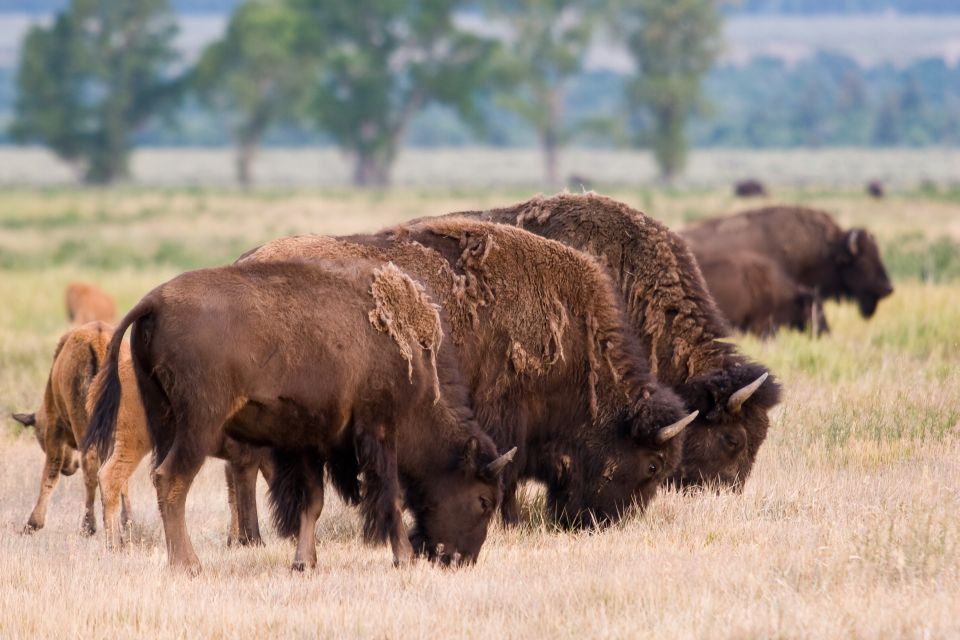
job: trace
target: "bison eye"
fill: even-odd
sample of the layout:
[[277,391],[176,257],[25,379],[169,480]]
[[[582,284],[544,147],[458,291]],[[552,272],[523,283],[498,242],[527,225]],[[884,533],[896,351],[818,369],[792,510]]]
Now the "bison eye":
[[728,434],[723,434],[723,439],[726,446],[732,450],[736,450],[740,448],[740,440],[736,436]]
[[480,505],[483,512],[487,512],[490,508],[490,501],[486,497],[480,496],[479,499]]
[[648,472],[650,476],[651,476],[655,475],[658,470],[658,466],[654,463],[650,463],[648,467]]

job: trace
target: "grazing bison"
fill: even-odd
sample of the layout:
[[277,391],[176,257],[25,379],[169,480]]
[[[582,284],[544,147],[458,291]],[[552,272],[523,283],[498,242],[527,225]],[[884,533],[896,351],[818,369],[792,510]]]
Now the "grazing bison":
[[747,251],[734,254],[702,255],[698,257],[698,262],[711,295],[731,326],[764,337],[773,336],[779,327],[785,326],[804,332],[809,325],[814,338],[829,331],[823,311],[822,301],[815,290],[795,282],[785,274],[779,266],[764,256]]
[[752,197],[767,196],[768,192],[764,184],[760,181],[756,179],[745,179],[735,183],[734,188],[734,194],[738,197]]
[[[14,418],[23,424],[35,427],[35,435],[47,458],[38,502],[24,530],[28,533],[43,528],[47,502],[57,482],[57,468],[64,475],[71,475],[78,467],[78,446],[87,432],[96,384],[94,380],[104,359],[113,331],[113,327],[97,321],[70,330],[62,336],[55,351],[54,360],[39,410],[32,414],[14,414]],[[128,480],[151,447],[149,435],[132,368],[129,345],[123,342],[120,347],[119,376],[122,389],[114,440],[108,459],[98,471],[98,458],[95,452],[88,452],[82,457],[88,500],[82,529],[91,535],[96,529],[93,506],[98,479],[102,498],[104,527],[109,547],[121,545],[121,532],[128,522],[132,511],[128,491]],[[240,494],[246,502],[231,500],[231,530],[228,542],[250,543],[259,541],[256,511],[255,483],[257,470],[267,459],[237,443],[229,443],[228,449],[230,464],[227,468],[228,490],[231,496]],[[269,469],[263,465],[264,474],[269,476]],[[243,513],[241,528],[238,509]]]
[[187,533],[184,512],[187,490],[207,455],[214,453],[224,433],[242,441],[275,448],[275,470],[269,486],[280,534],[300,534],[294,568],[317,564],[313,530],[323,504],[323,467],[328,461],[335,486],[363,509],[365,538],[390,542],[397,563],[407,562],[414,556],[400,510],[400,481],[416,520],[415,538],[446,562],[474,561],[486,536],[487,524],[502,495],[498,477],[512,455],[497,456],[493,443],[475,424],[455,368],[441,348],[442,329],[438,313],[422,290],[395,267],[354,260],[311,264],[252,264],[188,272],[153,290],[126,315],[110,344],[99,395],[86,444],[104,448],[109,442],[119,401],[118,354],[124,331],[133,324],[131,346],[134,368],[159,464],[153,474],[171,564],[198,572],[200,565]]
[[736,347],[723,340],[729,331],[705,286],[699,268],[682,240],[660,223],[618,201],[595,194],[562,194],[552,197],[539,197],[507,208],[452,214],[513,225],[590,253],[607,264],[623,298],[632,331],[649,352],[650,369],[661,383],[671,386],[691,410],[699,411],[699,418],[687,429],[682,461],[670,479],[680,485],[717,482],[740,488],[748,475],[769,427],[767,412],[779,401],[779,388],[764,366],[750,362],[736,351]]
[[881,259],[876,241],[869,232],[861,228],[842,230],[827,212],[801,207],[777,206],[752,210],[724,218],[717,218],[696,223],[680,231],[697,256],[708,253],[750,251],[766,256],[778,264],[789,277],[800,284],[815,289],[826,299],[855,299],[862,315],[868,318],[872,316],[879,301],[894,291]]
[[869,196],[878,199],[883,199],[885,196],[885,191],[884,184],[879,180],[872,180],[866,184],[866,191]]
[[469,220],[439,219],[399,227],[374,235],[338,239],[319,236],[301,236],[275,240],[241,257],[239,262],[356,256],[395,263],[422,282],[433,293],[447,319],[480,424],[501,448],[518,446],[516,465],[506,473],[502,519],[511,525],[519,520],[516,487],[521,479],[537,479],[547,486],[548,511],[564,528],[600,525],[616,520],[634,504],[642,508],[651,502],[662,478],[671,474],[679,461],[682,438],[678,437],[688,421],[677,398],[649,375],[644,353],[634,344],[608,276],[592,257],[518,229]]
[[117,313],[115,302],[111,296],[94,285],[83,282],[72,282],[67,287],[65,293],[67,316],[70,323],[76,327],[94,321],[100,321],[110,323],[115,322]]

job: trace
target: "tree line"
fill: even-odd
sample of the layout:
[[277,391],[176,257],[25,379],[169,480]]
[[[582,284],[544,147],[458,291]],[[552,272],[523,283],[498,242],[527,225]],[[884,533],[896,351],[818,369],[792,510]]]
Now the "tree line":
[[[487,104],[512,113],[534,131],[543,155],[546,182],[558,184],[557,155],[570,138],[589,132],[651,147],[667,180],[684,168],[687,117],[703,107],[701,81],[719,51],[721,19],[714,0],[486,0],[371,0],[361,3],[320,0],[250,0],[235,8],[223,37],[208,47],[193,66],[184,68],[175,51],[176,22],[168,0],[71,0],[49,26],[35,25],[24,39],[17,76],[12,135],[16,141],[46,144],[90,183],[107,183],[127,177],[135,134],[150,120],[168,119],[185,100],[202,105],[228,124],[236,149],[236,173],[240,182],[251,182],[253,159],[267,130],[290,123],[307,127],[344,150],[352,158],[355,184],[378,187],[389,183],[390,170],[413,119],[427,108],[443,104],[477,132],[492,128]],[[624,43],[636,69],[623,93],[622,117],[571,121],[564,112],[569,84],[582,70],[588,45],[599,31]],[[504,26],[503,33],[487,35],[462,28],[455,17],[479,10],[490,25]]]

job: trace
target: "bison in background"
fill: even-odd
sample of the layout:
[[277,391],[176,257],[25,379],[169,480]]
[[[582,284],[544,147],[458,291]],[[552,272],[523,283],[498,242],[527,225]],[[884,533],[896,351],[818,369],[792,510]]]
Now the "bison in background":
[[109,323],[115,323],[117,315],[115,302],[111,296],[94,285],[86,282],[72,282],[66,287],[65,294],[66,309],[68,320],[73,326],[80,326],[89,322],[98,321]]
[[449,214],[516,226],[591,254],[608,266],[625,307],[630,333],[644,345],[652,374],[662,383],[671,386],[691,411],[699,411],[698,417],[686,430],[681,462],[669,478],[679,485],[718,484],[742,488],[769,427],[768,411],[779,402],[779,387],[764,366],[749,361],[724,339],[730,331],[706,289],[700,270],[685,243],[665,226],[621,202],[592,193],[562,194],[551,197],[538,197],[507,208]]
[[883,183],[879,180],[872,180],[866,184],[866,191],[868,195],[876,199],[883,199],[885,196],[885,188]]
[[123,332],[133,325],[130,349],[158,463],[153,475],[171,564],[196,572],[201,568],[186,530],[185,505],[190,485],[207,456],[215,453],[225,434],[246,442],[275,448],[275,470],[269,486],[278,530],[283,536],[299,535],[293,567],[316,566],[314,528],[323,506],[323,467],[328,463],[335,487],[350,502],[361,505],[365,539],[390,542],[396,563],[410,562],[414,554],[401,513],[401,484],[417,525],[413,536],[428,553],[446,563],[472,562],[477,557],[503,490],[499,478],[513,453],[498,457],[492,441],[476,426],[456,367],[442,347],[443,331],[437,310],[419,286],[394,266],[355,260],[318,263],[249,264],[188,272],[151,291],[122,320],[110,344],[99,384],[101,389],[84,446],[105,449],[112,435],[119,401],[118,359]]
[[520,520],[515,488],[521,479],[534,479],[547,485],[547,512],[560,526],[574,528],[601,525],[618,520],[635,504],[642,508],[651,502],[662,479],[671,475],[679,463],[683,429],[690,420],[676,396],[650,376],[645,353],[634,343],[608,275],[592,257],[518,229],[471,220],[437,219],[402,225],[379,234],[341,238],[299,236],[275,240],[241,257],[239,262],[352,256],[393,262],[418,279],[441,302],[481,427],[502,447],[518,446],[516,465],[506,473],[502,518],[509,525]]
[[734,189],[734,195],[737,197],[764,197],[769,195],[765,185],[760,181],[756,179],[746,179],[735,182]]
[[751,252],[739,252],[734,254],[698,255],[698,262],[711,295],[731,326],[737,329],[763,337],[773,336],[779,327],[784,326],[804,332],[809,326],[814,337],[830,332],[823,311],[822,301],[815,290],[795,282],[785,274],[779,266],[764,256]]
[[772,259],[793,281],[818,291],[825,299],[852,299],[857,301],[861,314],[868,319],[873,315],[879,301],[894,291],[882,261],[876,241],[869,232],[862,228],[842,229],[827,212],[808,208],[791,206],[776,206],[747,211],[727,217],[711,219],[692,224],[679,232],[697,256],[751,251]]

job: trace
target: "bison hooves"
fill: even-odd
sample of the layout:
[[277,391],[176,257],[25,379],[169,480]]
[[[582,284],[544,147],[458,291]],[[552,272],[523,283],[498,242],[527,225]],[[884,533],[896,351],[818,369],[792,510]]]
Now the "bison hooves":
[[306,568],[306,563],[303,561],[294,561],[291,565],[291,571],[304,572]]
[[28,522],[21,531],[21,535],[30,535],[41,529],[43,525],[31,522]]

